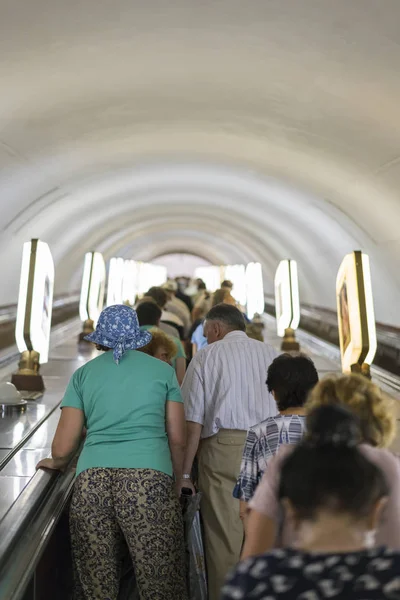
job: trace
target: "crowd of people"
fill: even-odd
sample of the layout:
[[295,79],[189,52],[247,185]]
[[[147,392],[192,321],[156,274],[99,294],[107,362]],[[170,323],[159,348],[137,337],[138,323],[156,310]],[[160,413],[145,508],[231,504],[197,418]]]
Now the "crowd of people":
[[400,461],[389,449],[397,430],[393,402],[363,375],[329,376],[320,381],[313,360],[299,353],[281,354],[263,338],[263,319],[248,320],[243,308],[237,305],[231,283],[225,282],[212,295],[201,280],[187,290],[187,281],[170,280],[162,287],[152,288],[132,307],[119,305],[106,308],[89,338],[100,354],[75,372],[64,396],[59,424],[53,441],[51,458],[38,463],[40,468],[65,469],[82,444],[70,512],[70,522],[76,600],[118,600],[123,550],[128,548],[134,569],[138,597],[142,600],[192,600],[188,592],[182,511],[179,501],[183,488],[201,494],[201,510],[209,600],[355,598],[359,600],[400,598]]

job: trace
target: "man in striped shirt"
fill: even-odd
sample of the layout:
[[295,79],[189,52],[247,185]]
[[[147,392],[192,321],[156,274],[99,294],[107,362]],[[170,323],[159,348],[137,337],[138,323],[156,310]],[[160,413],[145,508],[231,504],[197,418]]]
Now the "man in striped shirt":
[[268,368],[278,353],[274,348],[262,342],[248,338],[245,332],[246,326],[242,313],[235,306],[220,304],[211,309],[206,318],[204,330],[209,345],[198,353],[191,362],[182,386],[188,430],[187,448],[184,463],[184,480],[181,487],[190,487],[190,475],[194,459],[198,454],[199,472],[199,488],[203,495],[201,508],[204,525],[206,557],[209,582],[209,600],[217,600],[227,572],[238,562],[243,538],[243,526],[240,519],[237,501],[233,498],[232,493],[240,468],[242,453],[247,431],[252,425],[277,414],[276,403],[265,384]]

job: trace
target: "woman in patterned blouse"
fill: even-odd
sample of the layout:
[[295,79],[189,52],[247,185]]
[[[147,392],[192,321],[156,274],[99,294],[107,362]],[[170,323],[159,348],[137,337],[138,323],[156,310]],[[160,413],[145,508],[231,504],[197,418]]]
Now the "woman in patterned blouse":
[[282,466],[279,494],[280,499],[297,532],[298,543],[294,549],[280,549],[245,560],[237,566],[223,589],[222,600],[239,600],[248,598],[254,600],[321,600],[326,598],[348,600],[394,600],[400,598],[400,552],[375,546],[375,533],[389,494],[389,487],[384,474],[360,449],[361,432],[359,422],[346,408],[338,406],[320,406],[310,413],[307,420],[308,435],[288,456]]
[[295,444],[301,440],[305,431],[305,416],[304,405],[310,391],[318,382],[318,374],[313,362],[307,356],[294,356],[287,354],[282,354],[274,360],[268,370],[267,385],[270,392],[274,396],[279,412],[277,416],[271,417],[252,427],[248,431],[243,453],[240,474],[233,492],[233,496],[240,500],[240,513],[244,523],[247,510],[247,504],[251,499],[267,467],[269,461],[277,452],[281,444]]

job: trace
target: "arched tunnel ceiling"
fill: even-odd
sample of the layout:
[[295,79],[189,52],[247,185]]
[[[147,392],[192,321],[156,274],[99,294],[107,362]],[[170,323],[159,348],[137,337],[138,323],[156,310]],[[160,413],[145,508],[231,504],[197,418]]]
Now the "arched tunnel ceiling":
[[400,3],[396,0],[224,0],[119,1],[5,0],[0,2],[0,248],[7,257],[1,268],[4,283],[0,295],[0,304],[16,301],[22,243],[37,235],[50,243],[56,263],[58,293],[77,288],[84,251],[99,248],[107,258],[117,255],[147,260],[161,254],[184,249],[213,262],[262,261],[268,290],[278,261],[284,256],[298,259],[303,300],[333,307],[335,275],[343,254],[359,247],[371,254],[378,320],[399,325],[399,235],[400,44]]

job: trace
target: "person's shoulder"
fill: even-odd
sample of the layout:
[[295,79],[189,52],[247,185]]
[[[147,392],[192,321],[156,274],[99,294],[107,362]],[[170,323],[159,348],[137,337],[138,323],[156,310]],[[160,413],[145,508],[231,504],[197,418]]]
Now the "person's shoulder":
[[199,336],[201,334],[203,337],[204,326],[202,322],[198,324],[198,325],[195,329],[193,333],[193,336]]
[[93,381],[93,379],[97,379],[105,374],[108,374],[112,364],[115,365],[113,360],[112,351],[102,353],[85,363],[74,372],[71,378],[71,382],[78,386],[84,385],[89,381]]
[[249,431],[253,432],[257,437],[261,437],[265,435],[267,430],[270,425],[276,425],[283,420],[283,416],[279,414],[277,415],[268,417],[268,418],[256,424],[249,428]]
[[126,372],[128,371],[136,377],[146,377],[150,375],[168,379],[174,373],[174,369],[168,364],[161,360],[151,356],[146,353],[135,350],[132,350],[125,353],[122,357],[118,365],[114,361],[111,352],[107,363],[100,365],[102,369],[102,372],[105,372],[111,376],[118,376],[118,373]]
[[215,341],[215,343],[207,345],[203,347],[199,350],[198,351],[192,359],[190,364],[200,365],[204,365],[205,361],[206,361],[208,356],[209,356],[215,352],[215,345],[219,343]]
[[274,358],[278,356],[279,356],[280,352],[270,344],[267,342],[258,340],[248,337],[247,339],[247,343],[255,348],[260,352],[264,353],[264,354]]
[[106,363],[109,362],[109,358],[112,354],[112,349],[108,352],[104,352],[93,358],[80,367],[75,371],[74,376],[78,377],[78,378],[85,374],[95,370],[98,368],[103,368]]
[[296,446],[296,444],[281,444],[278,449],[278,450],[275,455],[271,458],[271,462],[275,463],[280,464],[292,453]]
[[360,450],[366,457],[366,458],[372,462],[382,470],[387,480],[390,481],[391,491],[391,495],[398,497],[400,493],[400,461],[399,457],[389,450],[384,448],[378,448],[365,444],[360,445]]
[[173,372],[173,368],[167,363],[144,352],[136,351],[131,351],[127,356],[130,360],[132,364],[136,364],[138,368],[148,367],[148,368],[162,372],[169,373]]
[[359,446],[361,452],[369,459],[383,468],[386,466],[389,468],[392,467],[400,467],[400,457],[392,452],[391,450],[384,448],[378,448],[368,444],[364,443]]

